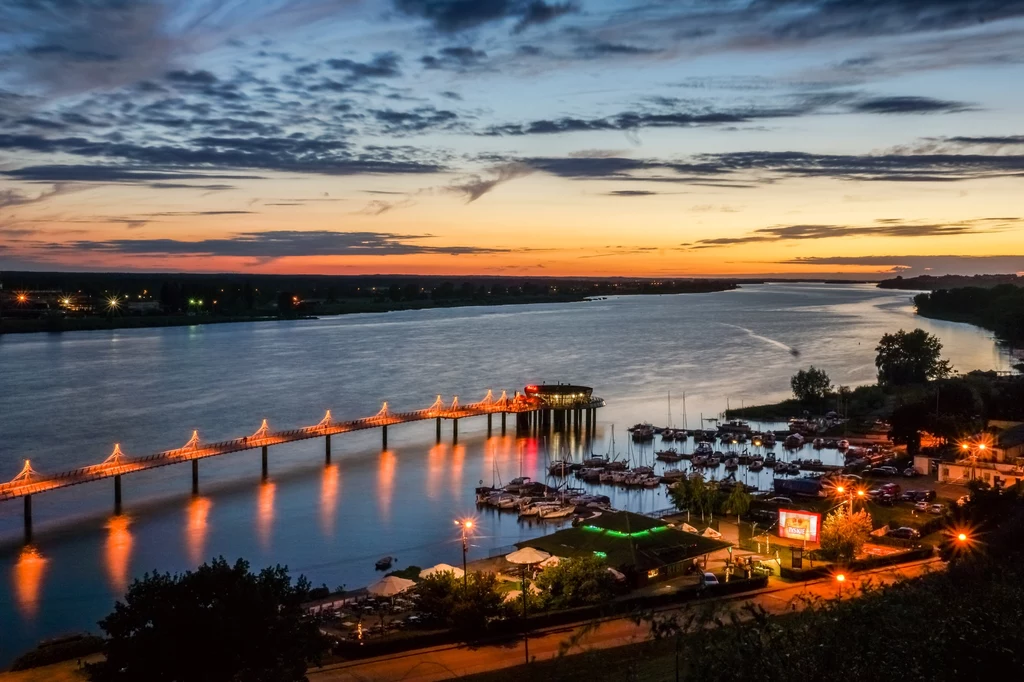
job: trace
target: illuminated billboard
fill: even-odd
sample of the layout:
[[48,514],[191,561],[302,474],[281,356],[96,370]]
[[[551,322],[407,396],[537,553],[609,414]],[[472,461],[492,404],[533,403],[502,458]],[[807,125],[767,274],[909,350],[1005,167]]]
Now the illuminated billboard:
[[816,543],[819,539],[819,534],[821,515],[817,513],[779,509],[778,536],[785,538]]

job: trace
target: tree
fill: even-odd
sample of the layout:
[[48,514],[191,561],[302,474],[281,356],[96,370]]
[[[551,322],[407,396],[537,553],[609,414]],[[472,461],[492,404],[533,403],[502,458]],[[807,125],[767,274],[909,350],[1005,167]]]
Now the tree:
[[547,605],[554,608],[569,608],[603,602],[613,595],[615,587],[615,579],[609,571],[606,563],[596,556],[585,556],[560,560],[559,564],[544,569],[534,582],[544,593],[544,598]]
[[791,387],[796,398],[804,403],[821,402],[832,392],[832,383],[826,372],[812,366],[805,370],[799,370],[791,379]]
[[827,557],[834,560],[853,560],[866,542],[872,530],[871,517],[864,509],[851,514],[845,505],[841,505],[837,510],[828,515],[822,525],[820,537],[821,551]]
[[465,634],[477,635],[485,629],[489,621],[499,615],[502,605],[502,594],[498,591],[496,575],[488,573],[470,573],[465,585],[451,570],[432,574],[421,580],[416,587],[419,609],[427,619],[436,624],[452,627]]
[[716,508],[719,495],[717,484],[707,482],[700,473],[692,473],[691,475],[678,481],[668,489],[668,493],[677,509],[688,511],[698,511],[703,521],[706,514]]
[[737,523],[739,523],[741,515],[746,513],[750,508],[752,499],[751,495],[747,492],[745,486],[736,483],[723,505],[723,512],[737,515]]
[[932,379],[940,379],[949,376],[952,370],[949,361],[941,359],[942,345],[938,338],[919,328],[907,333],[901,329],[896,334],[884,334],[876,348],[877,355],[875,363],[878,371],[878,380],[881,385],[895,386],[926,382]]
[[308,599],[309,583],[301,576],[293,584],[285,567],[277,566],[251,574],[248,563],[240,558],[233,566],[221,557],[183,574],[147,574],[132,584],[123,600],[99,624],[107,636],[105,660],[88,667],[89,676],[94,682],[122,681],[172,682],[178,680],[200,680],[208,682],[251,680],[274,682],[304,680],[308,664],[317,664],[328,643],[315,620],[309,617],[301,605]]

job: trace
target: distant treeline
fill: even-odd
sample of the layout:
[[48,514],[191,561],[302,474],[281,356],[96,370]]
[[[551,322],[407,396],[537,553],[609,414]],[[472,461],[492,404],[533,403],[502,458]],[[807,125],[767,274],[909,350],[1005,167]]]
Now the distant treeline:
[[1016,343],[1024,341],[1024,288],[1010,284],[1002,284],[991,288],[971,287],[939,290],[914,296],[914,302],[919,314],[929,317],[969,322],[993,331],[1004,340]]
[[941,289],[949,289],[970,287],[975,288],[991,288],[1006,284],[1024,285],[1024,278],[1019,277],[1015,274],[995,274],[993,275],[945,275],[939,276],[925,275],[908,278],[900,276],[878,282],[878,288],[891,289],[922,290],[934,291]]

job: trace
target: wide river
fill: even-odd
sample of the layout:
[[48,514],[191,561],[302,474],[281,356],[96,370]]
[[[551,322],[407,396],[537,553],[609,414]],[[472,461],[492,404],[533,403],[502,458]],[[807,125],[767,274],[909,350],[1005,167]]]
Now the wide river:
[[[112,516],[112,482],[104,481],[35,496],[33,544],[23,545],[21,500],[0,503],[0,666],[42,638],[95,628],[132,579],[150,571],[183,571],[217,555],[247,558],[255,568],[280,563],[320,584],[360,587],[375,579],[374,560],[394,554],[398,567],[462,561],[453,520],[468,514],[478,515],[469,558],[558,527],[550,523],[520,523],[514,515],[475,508],[474,486],[523,475],[546,481],[546,461],[561,454],[607,453],[614,428],[618,452],[627,454],[626,426],[646,419],[660,425],[671,421],[693,427],[726,407],[780,400],[789,394],[789,377],[810,364],[826,369],[836,384],[856,385],[874,381],[874,347],[883,333],[918,326],[938,335],[956,369],[1009,369],[1010,359],[984,329],[914,317],[909,292],[883,291],[868,285],[769,284],[712,294],[623,297],[582,303],[446,309],[326,318],[322,320],[0,337],[0,480],[14,477],[27,457],[39,472],[56,472],[104,460],[116,443],[130,456],[181,446],[196,428],[204,441],[252,434],[265,417],[278,430],[317,423],[329,408],[336,420],[372,415],[386,399],[394,410],[426,408],[438,394],[475,402],[489,389],[521,390],[526,383],[560,381],[587,384],[606,400],[593,440],[516,438],[512,418],[508,436],[487,438],[485,418],[462,420],[458,445],[451,445],[451,424],[445,423],[443,444],[435,445],[432,421],[390,428],[388,451],[381,452],[379,430],[333,437],[333,465],[325,467],[322,438],[270,449],[270,480],[261,482],[258,450],[201,461],[201,496],[192,497],[189,467],[172,466],[124,477],[124,514]],[[663,489],[629,491],[594,485],[618,506],[645,512],[670,506]],[[771,471],[746,475],[748,482],[770,487]],[[634,460],[652,461],[651,446],[631,452]]]

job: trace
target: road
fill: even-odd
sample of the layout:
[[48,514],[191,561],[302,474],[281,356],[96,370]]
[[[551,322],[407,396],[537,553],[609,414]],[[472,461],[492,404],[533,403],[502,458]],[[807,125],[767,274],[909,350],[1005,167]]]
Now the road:
[[[522,639],[505,644],[475,647],[465,646],[449,646],[418,650],[398,655],[341,663],[310,671],[308,678],[313,682],[430,682],[519,665],[525,661]],[[808,598],[833,599],[855,595],[866,582],[876,585],[892,583],[900,579],[915,577],[933,570],[941,570],[946,564],[935,558],[927,560],[848,575],[842,585],[833,578],[798,584],[786,583],[774,578],[769,587],[751,594],[721,598],[724,607],[737,610],[754,603],[770,613],[778,614],[804,607]],[[582,627],[562,627],[536,632],[530,639],[529,648],[531,660],[542,660],[557,657],[569,638],[578,637],[569,653],[627,645],[645,640],[648,635],[648,625],[635,623],[626,617],[606,620],[584,632]]]

